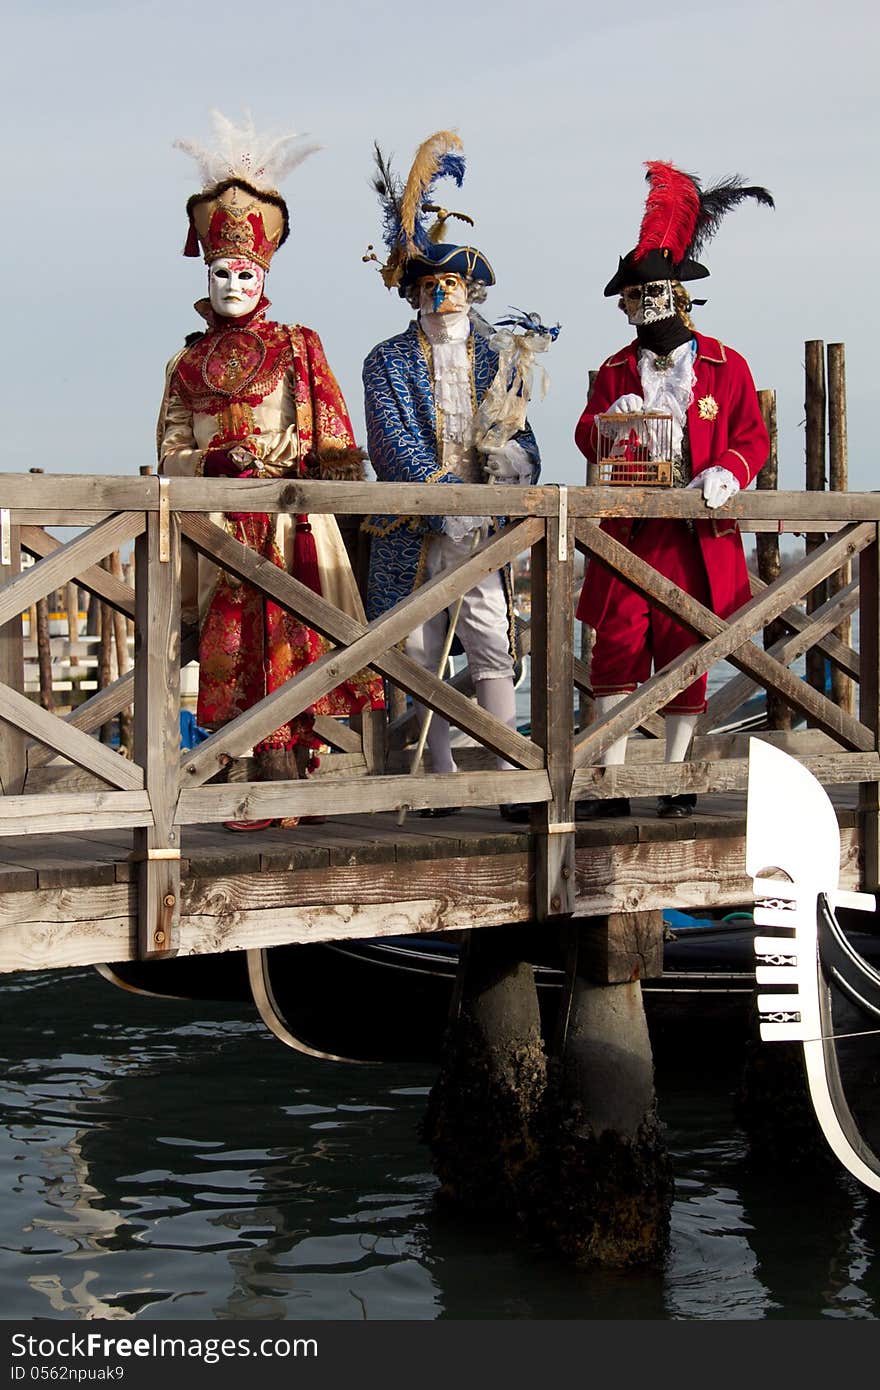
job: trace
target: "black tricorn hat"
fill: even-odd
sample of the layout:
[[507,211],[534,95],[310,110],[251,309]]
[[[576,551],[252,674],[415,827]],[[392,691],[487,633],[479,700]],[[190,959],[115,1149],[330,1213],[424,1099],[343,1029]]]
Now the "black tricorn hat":
[[649,188],[637,246],[620,259],[617,271],[605,288],[604,295],[608,297],[620,292],[625,286],[665,279],[683,281],[705,278],[710,272],[696,258],[717,230],[725,213],[748,197],[772,208],[775,202],[768,190],[760,186],[746,186],[740,175],[732,176],[705,190],[695,176],[685,173],[668,163],[649,160],[646,165]]
[[640,259],[636,259],[636,252],[635,248],[620,259],[617,271],[605,287],[604,295],[608,297],[620,293],[627,285],[642,284],[660,280],[688,281],[707,277],[710,273],[707,268],[696,261],[686,257],[676,264],[672,263],[669,252],[660,250],[651,250]]

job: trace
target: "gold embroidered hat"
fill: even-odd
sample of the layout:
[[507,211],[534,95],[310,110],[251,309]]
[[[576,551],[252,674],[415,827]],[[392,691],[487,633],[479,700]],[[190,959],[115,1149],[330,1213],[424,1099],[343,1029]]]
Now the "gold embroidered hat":
[[211,111],[217,149],[210,151],[192,141],[176,140],[174,145],[192,156],[200,167],[204,187],[186,202],[189,227],[184,254],[197,257],[200,247],[206,264],[220,258],[244,256],[268,270],[273,254],[289,235],[289,212],[276,184],[320,146],[293,144],[303,139],[296,133],[278,136],[257,133],[249,112],[239,127],[217,110]]

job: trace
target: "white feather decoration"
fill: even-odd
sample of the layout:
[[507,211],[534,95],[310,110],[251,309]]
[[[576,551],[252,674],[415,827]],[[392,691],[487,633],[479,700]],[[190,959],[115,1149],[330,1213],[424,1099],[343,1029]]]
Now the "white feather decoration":
[[256,130],[250,111],[245,109],[243,124],[237,125],[217,109],[212,109],[210,113],[215,135],[215,147],[212,151],[191,140],[176,140],[172,143],[195,160],[199,168],[205,190],[231,177],[242,178],[260,191],[275,191],[283,178],[308,157],[322,147],[315,144],[293,145],[306,137],[296,132],[278,136],[269,133],[259,134]]

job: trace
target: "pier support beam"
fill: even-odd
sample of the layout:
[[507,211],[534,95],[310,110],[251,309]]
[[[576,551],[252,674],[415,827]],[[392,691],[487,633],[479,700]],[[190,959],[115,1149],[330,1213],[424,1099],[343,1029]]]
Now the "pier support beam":
[[574,1262],[620,1266],[656,1262],[666,1252],[673,1192],[672,1172],[657,1113],[651,1049],[639,979],[658,972],[657,959],[662,950],[662,913],[625,914],[585,920],[570,932],[566,982],[540,1129],[541,1157],[534,1169],[529,1204],[530,1225],[534,1235]]
[[507,926],[469,932],[462,951],[451,1017],[443,1049],[440,1073],[430,1095],[422,1133],[431,1150],[440,1184],[440,1202],[484,1213],[515,1212],[520,1208],[523,1188],[535,1156],[533,1129],[546,1086],[546,1067],[533,967],[522,958],[524,930]]

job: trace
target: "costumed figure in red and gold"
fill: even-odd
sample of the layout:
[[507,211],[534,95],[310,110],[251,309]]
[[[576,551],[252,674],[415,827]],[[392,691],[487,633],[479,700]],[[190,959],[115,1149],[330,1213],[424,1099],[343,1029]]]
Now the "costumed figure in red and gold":
[[[748,197],[773,208],[769,191],[733,177],[709,189],[668,163],[648,162],[649,192],[637,247],[622,258],[604,296],[620,295],[619,306],[636,330],[636,339],[606,360],[598,371],[575,433],[576,444],[591,462],[597,462],[598,415],[652,411],[671,416],[673,485],[699,489],[712,516],[692,522],[673,519],[605,520],[603,529],[716,614],[725,618],[749,599],[750,589],[738,523],[715,514],[733,494],[750,483],[767,460],[769,442],[747,361],[729,347],[696,331],[689,315],[693,302],[683,284],[710,274],[696,259],[727,211]],[[596,630],[590,678],[599,718],[604,717],[638,685],[694,644],[695,637],[595,559],[589,561],[577,611],[578,618]],[[667,762],[684,761],[699,715],[707,708],[705,673],[675,697],[665,709]],[[579,801],[577,819],[630,814],[628,799]],[[697,803],[694,795],[660,796],[657,813],[665,818],[689,815]],[[606,767],[625,762],[626,734],[613,742],[599,758]]]
[[[189,232],[184,255],[198,256],[200,248],[208,267],[208,297],[195,305],[206,324],[169,363],[158,428],[160,471],[169,475],[237,478],[294,476],[327,479],[360,479],[363,475],[363,454],[356,446],[347,408],[314,329],[269,320],[265,283],[272,256],[288,237],[290,214],[275,184],[315,148],[298,145],[299,136],[260,137],[249,122],[239,128],[214,111],[218,150],[210,153],[189,142],[176,142],[200,164],[204,187],[187,201]],[[293,677],[330,648],[326,640],[256,590],[200,558],[196,566],[188,555],[189,572],[184,574],[184,616],[200,622],[198,722],[212,731],[232,720]],[[213,516],[231,535],[300,580],[337,607],[364,621],[363,608],[335,517],[271,515],[247,512]],[[383,705],[382,679],[366,670],[354,676],[253,747],[259,780],[295,779],[316,767],[314,715],[345,717]],[[270,821],[227,822],[227,829],[264,829]]]

